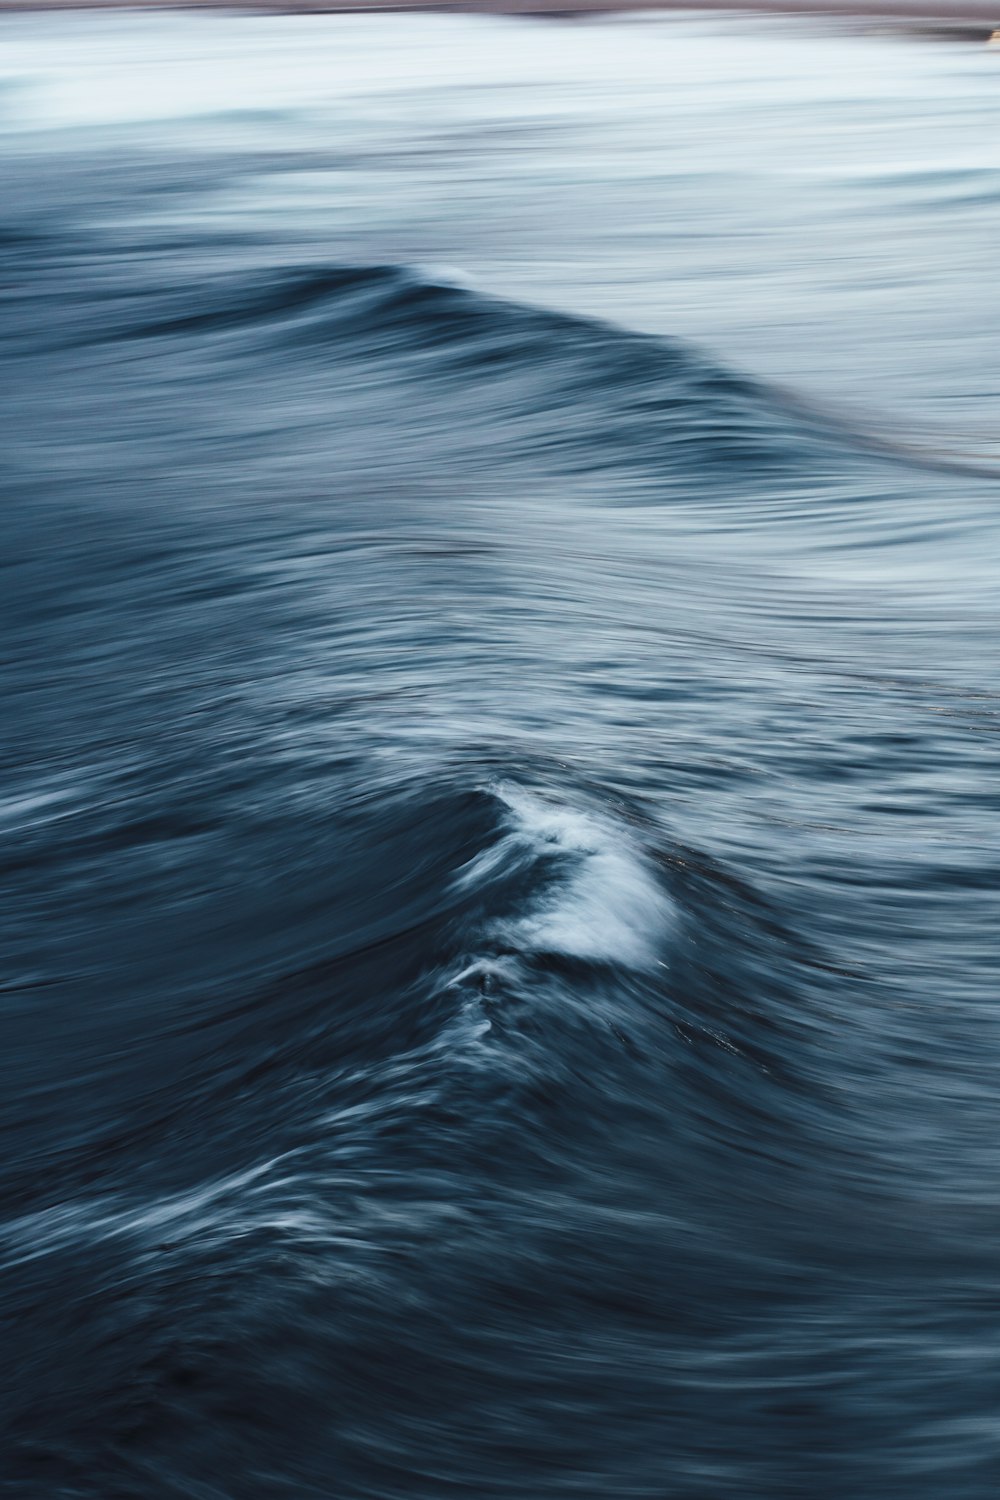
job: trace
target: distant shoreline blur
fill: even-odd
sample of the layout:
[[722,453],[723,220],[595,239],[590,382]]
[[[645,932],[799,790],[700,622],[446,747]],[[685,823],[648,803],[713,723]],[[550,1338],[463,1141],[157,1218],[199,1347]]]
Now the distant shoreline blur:
[[1000,25],[1000,0],[352,0],[225,0],[0,0],[0,12],[33,12],[75,10],[207,10],[244,13],[287,14],[414,12],[518,15],[568,19],[639,12],[738,12],[762,14],[801,15],[916,24],[984,36]]

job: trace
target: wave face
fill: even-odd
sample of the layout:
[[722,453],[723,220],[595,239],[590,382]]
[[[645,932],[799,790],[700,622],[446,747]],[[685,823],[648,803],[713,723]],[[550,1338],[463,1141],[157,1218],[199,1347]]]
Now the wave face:
[[[998,1472],[997,943],[998,482],[939,453],[933,465],[788,392],[690,339],[633,331],[595,293],[593,310],[449,271],[493,236],[509,258],[522,217],[554,193],[571,230],[573,181],[559,135],[610,110],[606,96],[531,116],[524,77],[653,55],[725,72],[727,22],[582,29],[414,17],[385,57],[385,20],[91,18],[67,21],[77,76],[40,20],[3,20],[23,70],[0,91],[4,285],[4,755],[0,1009],[5,1033],[0,1231],[5,1494],[54,1500],[288,1500],[838,1499],[987,1500]],[[902,186],[887,172],[878,211],[932,215],[955,198],[934,174]],[[572,255],[636,270],[623,207],[618,236],[595,210]],[[752,206],[708,171],[693,109],[690,176],[740,235]],[[871,198],[829,167],[823,180],[846,241],[870,224]],[[769,86],[809,49],[764,27],[744,39]],[[764,373],[775,313],[718,274],[734,329],[756,318]],[[924,100],[960,67],[960,52],[912,50]],[[694,218],[670,265],[693,286],[707,245]],[[448,71],[485,70],[484,36],[496,41],[497,89],[463,93]],[[822,64],[829,90],[871,45],[830,39]],[[642,162],[649,121],[623,90],[619,125]],[[752,113],[752,83],[730,106],[795,154],[797,136]],[[452,236],[443,270],[415,250],[430,221]],[[988,182],[960,178],[965,213],[989,212]],[[460,146],[484,168],[456,190]],[[642,110],[667,109],[652,64]],[[533,153],[504,133],[528,111]],[[849,90],[829,118],[876,108]],[[230,73],[196,62],[233,48]]]

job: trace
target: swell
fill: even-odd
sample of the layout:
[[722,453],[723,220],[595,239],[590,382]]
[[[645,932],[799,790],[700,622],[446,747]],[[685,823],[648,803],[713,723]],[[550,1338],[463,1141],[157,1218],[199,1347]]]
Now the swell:
[[222,360],[327,365],[346,361],[395,370],[401,381],[461,392],[459,414],[470,405],[470,385],[482,395],[476,411],[487,414],[491,395],[498,415],[559,413],[561,427],[546,440],[546,448],[583,454],[574,466],[600,470],[640,460],[705,471],[709,477],[744,464],[753,472],[826,478],[846,467],[877,462],[993,480],[1000,474],[995,463],[939,439],[916,440],[849,412],[821,406],[787,388],[734,372],[684,340],[640,333],[605,320],[518,302],[408,266],[372,264],[270,268],[165,286],[104,285],[79,318],[69,316],[56,336],[60,346],[145,344],[168,354],[193,347]]
[[193,345],[231,365],[265,357],[276,369],[284,362],[332,365],[345,362],[394,372],[401,383],[446,390],[456,401],[457,419],[497,415],[533,419],[559,413],[559,429],[548,431],[547,446],[578,454],[577,465],[597,469],[653,459],[711,471],[748,463],[753,469],[827,472],[861,453],[873,456],[874,442],[775,388],[733,372],[684,341],[639,333],[608,322],[512,301],[406,267],[373,265],[271,270],[168,287],[145,287],[139,296],[110,291],[99,303],[99,319],[73,331],[70,343],[152,344],[166,355]]
[[[636,812],[552,777],[547,783],[505,779],[430,795],[412,786],[406,798],[379,799],[352,860],[352,883],[369,894],[352,916],[369,930],[362,941],[256,983],[239,975],[205,984],[90,1062],[108,1099],[117,1095],[116,1074],[157,1058],[157,1075],[138,1100],[117,1099],[112,1123],[77,1115],[72,1136],[56,1142],[37,1132],[32,1149],[3,1173],[4,1194],[37,1211],[78,1194],[119,1197],[125,1185],[140,1178],[167,1198],[201,1190],[206,1180],[252,1170],[263,1144],[274,1158],[337,1146],[316,1118],[343,1119],[356,1137],[353,1161],[378,1171],[387,1143],[374,1117],[408,1120],[406,1153],[445,1150],[456,1164],[462,1135],[499,1140],[518,1166],[529,1147],[547,1160],[601,1087],[607,1104],[649,1086],[651,1110],[660,1111],[664,1077],[674,1079],[674,1135],[695,1143],[703,1130],[720,1137],[748,1109],[760,1137],[781,1117],[785,1131],[795,1130],[795,1092],[823,1093],[794,1017],[804,992],[824,971],[822,962],[749,887],[694,850],[677,848]],[[540,1108],[549,1124],[531,1145]],[[394,871],[381,889],[379,870]],[[430,867],[419,846],[434,850]]]

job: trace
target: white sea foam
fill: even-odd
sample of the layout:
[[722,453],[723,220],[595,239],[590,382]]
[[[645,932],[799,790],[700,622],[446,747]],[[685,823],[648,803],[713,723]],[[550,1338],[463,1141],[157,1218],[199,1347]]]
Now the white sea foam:
[[648,862],[624,828],[593,813],[553,802],[517,786],[503,784],[490,788],[505,808],[508,830],[499,841],[467,866],[461,878],[464,885],[476,884],[505,866],[552,861],[550,876],[526,913],[496,925],[492,934],[522,951],[552,953],[645,969],[662,962],[664,947],[676,923],[675,909]]

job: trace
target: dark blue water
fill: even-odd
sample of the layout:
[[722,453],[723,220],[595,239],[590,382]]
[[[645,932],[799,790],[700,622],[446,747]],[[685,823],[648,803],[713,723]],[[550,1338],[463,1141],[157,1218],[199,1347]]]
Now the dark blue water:
[[[309,38],[331,37],[370,70],[336,108],[370,133],[352,160],[339,128],[304,103],[267,155],[256,116],[141,113],[157,37],[209,55],[208,32],[180,20],[72,22],[109,71],[61,57],[54,23],[18,22],[3,149],[3,757],[2,1114],[3,1494],[64,1500],[299,1500],[831,1498],[987,1499],[1000,1479],[1000,1245],[997,964],[1000,487],[984,458],[898,417],[959,395],[963,355],[944,356],[927,304],[919,346],[857,321],[810,343],[804,393],[763,379],[797,342],[773,310],[720,275],[720,299],[762,351],[756,368],[608,316],[606,289],[583,311],[583,256],[610,269],[611,221],[564,245],[577,290],[523,301],[395,252],[445,213],[429,212],[460,148],[428,145],[429,121],[460,107],[441,82],[416,96],[376,51],[379,21],[210,33],[245,49],[224,88],[252,96],[277,38],[289,77],[314,78]],[[561,30],[468,23],[444,32],[456,69],[495,34],[558,95]],[[530,109],[506,75],[476,150],[536,154],[502,119]],[[816,398],[825,365],[835,395],[852,336],[864,421]],[[743,212],[693,160],[692,183],[736,235]],[[470,209],[449,261],[482,261],[483,217]],[[478,190],[523,214],[526,188],[514,167]],[[660,272],[664,285],[704,274],[702,239]],[[912,46],[913,67],[949,80],[960,54]],[[624,224],[616,267],[636,287],[642,250]],[[886,390],[881,425],[870,393],[895,359],[913,378]],[[977,347],[966,351],[981,400],[998,378]],[[726,32],[715,22],[677,34],[710,52]],[[423,128],[403,171],[388,136]],[[950,222],[933,189],[924,209],[943,237]],[[282,181],[294,172],[310,178],[282,210]],[[641,57],[640,32],[605,32]],[[744,238],[747,275],[767,269]]]

